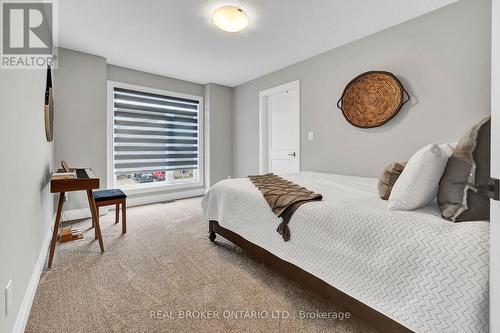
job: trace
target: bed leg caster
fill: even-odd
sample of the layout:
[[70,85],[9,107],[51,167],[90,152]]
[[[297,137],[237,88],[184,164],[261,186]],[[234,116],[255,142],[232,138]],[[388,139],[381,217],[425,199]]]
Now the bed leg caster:
[[210,231],[209,234],[209,238],[211,242],[214,242],[216,238],[216,233],[212,231]]

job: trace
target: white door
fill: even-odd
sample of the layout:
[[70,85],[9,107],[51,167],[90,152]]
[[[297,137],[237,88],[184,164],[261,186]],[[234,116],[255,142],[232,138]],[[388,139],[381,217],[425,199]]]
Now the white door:
[[266,173],[271,172],[277,174],[283,174],[296,172],[300,171],[300,101],[299,80],[285,84],[260,92],[260,101],[261,105],[260,116],[260,147],[261,151],[260,162],[260,173]]
[[[491,90],[492,102],[491,107],[492,125],[491,158],[492,162],[491,167],[491,175],[495,178],[500,178],[500,75],[500,0],[492,0],[492,68],[491,79],[492,85]],[[490,233],[490,328],[490,332],[500,332],[500,302],[500,285],[499,287],[500,276],[500,202],[491,200]]]

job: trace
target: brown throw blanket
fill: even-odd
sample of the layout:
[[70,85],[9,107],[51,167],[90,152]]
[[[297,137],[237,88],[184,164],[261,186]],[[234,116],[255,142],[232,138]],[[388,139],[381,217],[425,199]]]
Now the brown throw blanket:
[[277,231],[283,238],[286,243],[290,238],[290,232],[288,224],[295,210],[301,205],[307,202],[322,200],[322,195],[313,192],[292,182],[291,182],[271,173],[270,174],[251,176],[249,178],[254,185],[260,190],[270,207],[277,216],[282,218],[282,221],[278,227]]

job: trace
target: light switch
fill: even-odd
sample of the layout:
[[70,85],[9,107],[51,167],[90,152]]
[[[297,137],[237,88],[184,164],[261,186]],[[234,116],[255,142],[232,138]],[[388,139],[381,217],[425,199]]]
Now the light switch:
[[311,131],[309,131],[308,134],[308,139],[309,141],[313,141],[314,139],[314,133]]

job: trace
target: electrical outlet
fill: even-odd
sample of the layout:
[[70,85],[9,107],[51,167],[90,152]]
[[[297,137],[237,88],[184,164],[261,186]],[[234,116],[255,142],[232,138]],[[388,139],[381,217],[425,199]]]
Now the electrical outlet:
[[313,141],[314,139],[314,133],[311,131],[309,131],[308,134],[308,139],[309,141]]
[[64,202],[67,202],[68,200],[69,194],[67,191],[64,195]]
[[12,280],[10,280],[5,288],[5,316],[8,316],[9,310],[12,304]]

